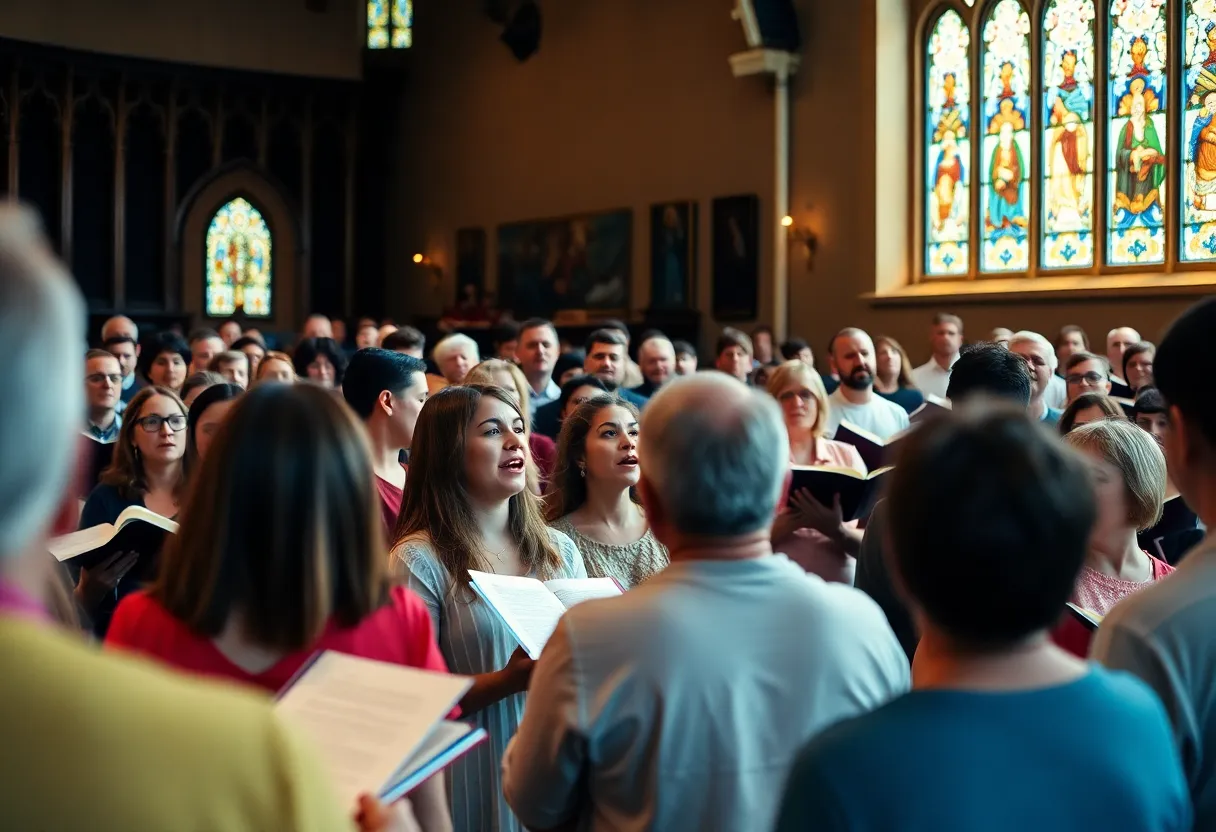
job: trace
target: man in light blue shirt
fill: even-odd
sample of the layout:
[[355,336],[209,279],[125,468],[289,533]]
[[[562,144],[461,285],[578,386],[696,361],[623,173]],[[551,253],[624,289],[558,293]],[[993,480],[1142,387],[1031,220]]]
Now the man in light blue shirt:
[[671,554],[671,566],[620,597],[580,604],[567,612],[534,668],[524,718],[503,759],[503,795],[525,827],[548,830],[576,822],[582,830],[649,830],[703,832],[771,829],[782,784],[798,747],[833,722],[874,709],[909,688],[909,666],[880,609],[864,594],[841,584],[827,584],[771,550],[770,533],[788,470],[788,440],[776,402],[724,373],[704,373],[669,381],[651,400],[642,417],[639,488],[651,530]]
[[540,406],[557,400],[562,390],[552,377],[559,350],[559,339],[553,324],[546,319],[534,318],[521,323],[516,351],[517,361],[528,382],[531,400],[532,413]]

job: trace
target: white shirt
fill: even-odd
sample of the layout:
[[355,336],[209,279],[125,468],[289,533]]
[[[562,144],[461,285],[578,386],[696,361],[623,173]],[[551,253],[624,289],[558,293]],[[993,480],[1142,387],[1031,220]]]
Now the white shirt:
[[1067,384],[1064,378],[1053,373],[1051,379],[1043,396],[1043,400],[1047,407],[1053,408],[1059,410],[1063,410],[1067,404]]
[[855,404],[848,401],[844,396],[842,388],[838,388],[829,398],[830,412],[825,436],[834,436],[843,418],[844,419],[884,440],[908,428],[910,424],[908,414],[903,408],[874,393],[870,402],[863,404]]
[[809,575],[781,554],[746,560],[675,562],[623,596],[576,605],[564,617],[535,667],[524,718],[503,759],[503,792],[516,815],[527,828],[549,829],[576,815],[579,829],[594,832],[704,832],[772,829],[784,781],[799,749],[820,730],[838,721],[870,711],[909,689],[909,664],[879,607],[865,593]]
[[[911,377],[916,387],[926,394],[932,394],[941,398],[946,398],[950,374],[950,370],[942,368],[932,356],[929,361],[911,371]],[[957,356],[951,360],[951,368],[957,360]]]

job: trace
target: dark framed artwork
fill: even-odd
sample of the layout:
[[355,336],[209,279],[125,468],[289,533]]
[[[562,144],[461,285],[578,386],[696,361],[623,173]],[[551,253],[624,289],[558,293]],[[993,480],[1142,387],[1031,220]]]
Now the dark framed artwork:
[[758,315],[759,291],[759,198],[755,194],[715,198],[712,204],[712,315],[718,321],[753,321]]
[[485,228],[464,228],[456,231],[456,258],[457,298],[463,297],[464,286],[471,285],[476,288],[478,298],[484,295],[487,258],[487,234]]
[[651,281],[650,308],[654,310],[677,310],[695,307],[695,291],[697,271],[699,207],[696,200],[653,204],[650,209]]
[[624,313],[629,309],[631,278],[633,213],[629,208],[554,219],[536,220],[498,226],[498,279],[500,303],[520,316],[552,316],[561,310],[589,310]]

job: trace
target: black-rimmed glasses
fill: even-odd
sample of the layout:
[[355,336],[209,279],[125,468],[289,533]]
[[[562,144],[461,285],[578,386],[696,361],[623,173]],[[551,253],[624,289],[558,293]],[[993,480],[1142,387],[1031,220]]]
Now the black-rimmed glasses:
[[152,415],[140,418],[136,423],[147,433],[155,433],[161,430],[163,425],[168,424],[171,431],[175,433],[184,430],[187,425],[187,416],[180,414],[176,414],[166,417],[156,415]]

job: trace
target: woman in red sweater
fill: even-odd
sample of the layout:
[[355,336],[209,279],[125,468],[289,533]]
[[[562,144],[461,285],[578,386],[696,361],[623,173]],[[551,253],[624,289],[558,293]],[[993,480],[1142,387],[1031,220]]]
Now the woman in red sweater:
[[[191,673],[233,680],[274,693],[281,689],[316,651],[329,650],[446,673],[426,607],[412,591],[390,585],[382,526],[367,440],[353,413],[327,391],[311,385],[266,385],[254,389],[237,403],[215,437],[184,507],[180,531],[167,541],[158,578],[149,590],[127,596],[115,611],[106,644],[139,652]],[[450,830],[442,778],[434,778],[410,796],[423,830]]]

